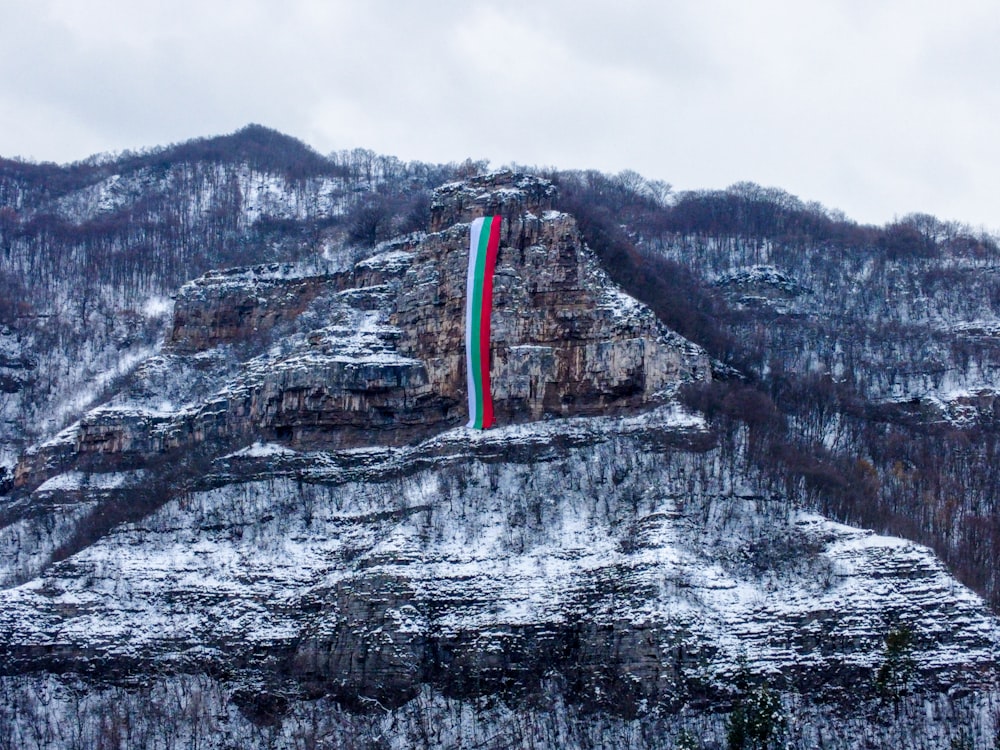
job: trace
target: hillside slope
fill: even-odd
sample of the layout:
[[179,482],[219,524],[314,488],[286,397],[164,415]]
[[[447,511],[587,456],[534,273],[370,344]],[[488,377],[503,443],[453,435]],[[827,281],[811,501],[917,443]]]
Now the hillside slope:
[[[503,171],[442,185],[428,198],[427,232],[409,233],[369,250],[334,242],[344,228],[332,221],[320,241],[294,240],[292,257],[206,273],[184,284],[124,377],[69,426],[17,451],[0,509],[0,747],[617,747],[732,746],[741,733],[795,747],[992,747],[998,733],[998,622],[982,599],[957,582],[928,547],[837,523],[815,511],[854,496],[856,477],[883,479],[874,455],[859,467],[858,442],[805,417],[828,396],[790,403],[775,374],[779,333],[816,330],[845,293],[819,293],[818,277],[777,268],[775,256],[742,257],[746,243],[697,239],[697,233],[651,233],[652,220],[620,247],[614,224],[563,211],[570,199],[540,177]],[[499,428],[481,434],[465,428],[462,317],[468,221],[494,211],[505,218],[495,289],[492,374]],[[918,430],[939,419],[874,416],[863,409],[902,397],[882,382],[850,380],[852,418]],[[688,298],[644,305],[613,282],[618,277],[639,294],[690,283]],[[788,354],[786,372],[846,379]],[[90,218],[75,187],[61,197],[85,226]],[[703,317],[676,324],[687,339],[664,322],[685,305]],[[682,261],[703,277],[657,278]],[[643,284],[627,279],[631,264],[651,270]],[[283,193],[273,199],[294,217],[295,198]],[[766,368],[747,355],[772,352]],[[989,418],[977,404],[972,423]]]

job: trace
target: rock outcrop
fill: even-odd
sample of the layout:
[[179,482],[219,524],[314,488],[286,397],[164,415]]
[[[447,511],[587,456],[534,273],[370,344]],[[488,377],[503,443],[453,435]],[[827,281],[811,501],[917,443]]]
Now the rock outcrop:
[[290,321],[302,313],[310,302],[334,282],[329,276],[304,276],[293,266],[272,265],[267,267],[242,268],[211,272],[181,288],[174,309],[173,324],[166,340],[166,348],[181,353],[193,353],[208,350],[221,344],[247,341],[253,337],[264,338],[278,323]]
[[[588,252],[581,252],[582,242],[573,218],[545,208],[548,190],[536,180],[519,189],[509,188],[469,207],[457,197],[455,206],[437,204],[439,214],[467,221],[481,214],[484,205],[505,217],[494,283],[492,383],[497,417],[509,422],[541,419],[545,416],[604,413],[623,406],[642,406],[676,390],[680,383],[709,379],[709,361],[701,350],[665,328],[649,310],[615,288]],[[464,396],[463,319],[466,229],[464,223],[428,238],[416,251],[414,265],[407,274],[393,320],[404,332],[400,349],[427,362],[429,378],[443,396],[457,401]],[[452,192],[467,199],[468,190]]]
[[[457,221],[436,234],[408,237],[383,246],[380,253],[357,263],[351,271],[321,274],[287,265],[214,272],[181,288],[163,358],[142,367],[134,391],[83,417],[76,430],[77,454],[119,455],[126,461],[211,440],[236,445],[258,437],[298,446],[332,447],[406,443],[461,423],[465,412],[464,305],[468,221],[486,209],[505,216],[494,287],[492,380],[495,409],[500,423],[516,423],[558,416],[601,414],[664,402],[683,383],[710,379],[710,365],[704,351],[667,329],[648,309],[614,287],[583,243],[572,217],[548,209],[554,188],[544,180],[503,173],[440,190],[434,203],[435,222]],[[217,379],[215,391],[173,413],[159,405],[173,375],[211,367],[231,376]],[[19,487],[43,481],[54,471],[52,457],[44,446],[25,457],[13,474]],[[226,368],[217,361],[220,347],[236,350],[239,365]]]

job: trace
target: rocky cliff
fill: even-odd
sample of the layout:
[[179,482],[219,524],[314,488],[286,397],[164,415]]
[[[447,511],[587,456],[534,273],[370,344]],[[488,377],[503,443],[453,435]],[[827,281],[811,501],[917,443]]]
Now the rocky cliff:
[[[979,597],[955,582],[928,548],[831,522],[802,507],[800,492],[753,464],[745,433],[721,436],[674,398],[681,385],[711,380],[709,357],[612,284],[582,240],[573,217],[553,209],[553,185],[536,177],[498,173],[439,188],[432,203],[432,232],[399,238],[348,268],[274,265],[211,273],[180,289],[166,341],[104,405],[20,459],[13,489],[0,505],[0,747],[627,747],[722,746],[739,716],[751,716],[793,747],[899,747],[919,737],[926,747],[989,746],[997,735],[998,624]],[[495,211],[505,217],[495,285],[491,371],[499,428],[481,433],[464,428],[463,299],[469,219]]]
[[[458,424],[464,418],[465,396],[463,303],[469,217],[476,216],[453,187],[439,195],[439,213],[449,209],[459,221],[441,232],[399,240],[347,271],[310,276],[293,266],[268,266],[209,274],[181,288],[163,354],[142,366],[130,391],[90,414],[56,441],[29,454],[14,471],[17,485],[38,484],[55,470],[52,458],[68,440],[75,441],[74,455],[103,454],[137,458],[209,440],[239,443],[255,438],[283,440],[290,445],[340,446],[399,443]],[[709,379],[709,360],[702,350],[663,327],[651,312],[613,286],[584,247],[571,217],[547,209],[537,201],[553,188],[537,178],[497,175],[465,185],[491,195],[491,209],[506,214],[494,289],[492,376],[497,417],[507,423],[635,408],[665,400],[683,383]],[[175,375],[183,371],[204,373],[198,380],[215,380],[217,391],[176,411],[162,407],[163,401],[192,400]],[[229,350],[240,350],[230,368],[212,359],[231,355]]]

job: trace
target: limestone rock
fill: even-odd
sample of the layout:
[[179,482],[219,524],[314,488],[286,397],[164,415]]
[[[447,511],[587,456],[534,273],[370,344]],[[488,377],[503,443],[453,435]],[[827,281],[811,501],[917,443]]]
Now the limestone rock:
[[[319,274],[307,268],[276,265],[211,272],[180,290],[164,354],[173,357],[166,372],[140,371],[141,398],[127,393],[83,417],[76,429],[76,451],[80,456],[121,454],[141,462],[143,456],[213,441],[237,445],[257,436],[294,445],[345,447],[377,443],[399,444],[427,436],[465,421],[464,304],[469,225],[459,222],[430,235],[413,235],[388,243],[350,270]],[[664,402],[684,382],[709,380],[710,364],[704,351],[669,330],[648,309],[614,287],[582,240],[572,217],[549,209],[555,188],[542,179],[503,172],[439,189],[434,201],[435,223],[468,219],[482,211],[503,211],[503,236],[495,274],[491,369],[495,410],[499,423],[518,423],[552,417],[608,413]],[[173,372],[219,366],[204,358],[227,347],[250,354],[198,402],[171,413],[157,403]],[[24,456],[14,474],[18,486],[41,482],[53,474],[45,446]]]

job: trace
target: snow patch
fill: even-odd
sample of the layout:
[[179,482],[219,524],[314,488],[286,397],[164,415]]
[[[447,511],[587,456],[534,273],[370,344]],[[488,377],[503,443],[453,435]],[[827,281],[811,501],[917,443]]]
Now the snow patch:
[[75,471],[63,473],[49,479],[34,491],[38,492],[73,491],[85,489],[90,490],[113,490],[137,484],[146,477],[146,472],[141,470],[126,472],[98,473],[90,473]]
[[143,314],[148,318],[157,318],[164,317],[172,313],[174,305],[174,301],[164,296],[154,295],[147,299],[142,308]]
[[225,459],[237,457],[257,458],[261,458],[277,456],[286,456],[297,455],[297,451],[281,445],[273,443],[263,443],[258,441],[249,446],[238,451],[227,455]]

